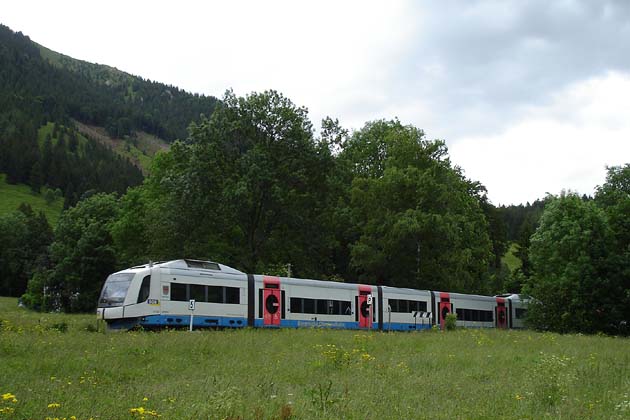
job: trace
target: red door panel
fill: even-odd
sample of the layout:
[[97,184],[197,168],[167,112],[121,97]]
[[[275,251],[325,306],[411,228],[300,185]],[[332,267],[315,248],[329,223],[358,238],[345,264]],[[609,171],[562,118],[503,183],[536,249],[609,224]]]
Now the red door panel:
[[359,285],[358,309],[356,307],[359,317],[359,328],[372,328],[372,307],[368,303],[368,295],[372,293],[372,288],[369,286]]
[[439,313],[440,325],[441,329],[445,329],[445,324],[446,316],[451,312],[451,308],[450,297],[448,293],[440,293]]
[[507,309],[505,306],[505,299],[501,298],[497,298],[497,318],[496,322],[497,328],[507,328]]
[[277,277],[264,276],[263,281],[263,303],[262,301],[263,309],[263,324],[266,326],[279,326],[281,317],[281,307],[282,303],[281,298],[280,283],[280,279]]

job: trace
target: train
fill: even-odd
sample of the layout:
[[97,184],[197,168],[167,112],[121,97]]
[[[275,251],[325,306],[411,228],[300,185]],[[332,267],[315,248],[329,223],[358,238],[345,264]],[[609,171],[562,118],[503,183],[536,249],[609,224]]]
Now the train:
[[446,316],[451,313],[457,314],[456,326],[483,328],[523,328],[527,309],[527,300],[516,294],[493,296],[474,295],[436,291],[273,276],[248,274],[216,262],[188,259],[180,259],[136,266],[111,274],[104,283],[97,307],[97,317],[107,323],[108,329],[125,330],[141,327],[148,329],[168,328],[242,328],[247,327],[270,328],[292,328],[311,327],[395,331],[416,331],[434,328],[444,328]]

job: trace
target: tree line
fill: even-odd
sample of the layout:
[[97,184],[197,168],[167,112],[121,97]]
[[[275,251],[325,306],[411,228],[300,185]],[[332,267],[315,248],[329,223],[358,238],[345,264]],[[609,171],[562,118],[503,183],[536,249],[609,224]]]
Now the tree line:
[[[373,120],[351,134],[335,120],[325,119],[317,136],[305,110],[274,90],[239,98],[229,91],[211,115],[192,123],[185,139],[174,143],[169,151],[156,155],[149,175],[142,184],[119,193],[87,195],[63,213],[55,229],[47,235],[42,218],[25,209],[0,219],[0,234],[8,239],[0,246],[2,254],[0,293],[23,294],[23,301],[33,307],[71,311],[92,311],[106,275],[119,269],[147,261],[190,257],[216,260],[248,272],[284,275],[286,264],[291,264],[293,276],[479,294],[519,291],[521,287],[533,298],[530,318],[533,326],[560,331],[616,331],[628,317],[628,202],[629,166],[610,168],[608,178],[591,200],[568,193],[557,197],[552,196],[521,211],[495,207],[488,201],[483,184],[466,178],[461,169],[451,163],[444,141],[426,139],[423,130],[396,120]],[[509,238],[522,237],[521,251],[527,256],[527,264],[513,276],[501,263]],[[43,242],[27,241],[29,229],[39,232]]]
[[86,198],[62,214],[42,264],[32,271],[24,301],[36,307],[56,307],[71,311],[92,310],[104,278],[113,271],[142,262],[187,257],[213,259],[249,272],[283,274],[283,268],[290,263],[294,276],[490,294],[502,290],[488,270],[496,260],[486,212],[490,208],[483,185],[467,179],[450,161],[443,141],[426,139],[423,131],[395,120],[374,120],[352,134],[330,119],[324,121],[320,134],[316,136],[306,110],[273,90],[238,98],[229,91],[211,116],[191,125],[187,139],[175,142],[169,151],[157,155],[145,182],[122,195],[98,194]]
[[[294,276],[459,292],[490,294],[509,291],[515,281],[510,274],[501,276],[497,266],[509,225],[488,201],[483,185],[467,179],[450,161],[443,141],[426,139],[422,130],[395,120],[374,120],[351,134],[336,121],[325,119],[317,137],[305,110],[273,90],[238,98],[229,91],[213,115],[191,126],[189,136],[155,158],[151,172],[142,184],[121,195],[99,194],[86,198],[64,213],[54,231],[54,238],[31,272],[24,301],[33,306],[78,311],[94,309],[104,277],[118,269],[147,261],[187,257],[213,259],[249,272],[285,275],[284,268],[290,262]],[[534,327],[559,331],[616,332],[628,316],[629,235],[627,217],[630,206],[630,166],[609,168],[608,177],[592,200],[570,193],[548,197],[528,210],[535,227],[527,250],[531,267],[518,273],[525,293],[531,296],[530,321]],[[530,228],[521,222],[523,232]]]

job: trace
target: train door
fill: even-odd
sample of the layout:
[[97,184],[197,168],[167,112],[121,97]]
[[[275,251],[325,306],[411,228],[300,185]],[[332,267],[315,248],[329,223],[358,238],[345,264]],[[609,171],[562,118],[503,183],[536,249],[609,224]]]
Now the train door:
[[359,285],[359,296],[358,296],[356,312],[358,312],[359,328],[372,328],[372,309],[373,302],[369,302],[372,300],[372,288],[368,286]]
[[448,314],[452,312],[452,305],[450,302],[450,297],[448,293],[440,293],[439,313],[440,325],[441,329],[445,329],[445,321]]
[[505,305],[505,298],[496,298],[497,302],[496,313],[496,324],[497,328],[507,328],[507,309]]
[[282,304],[280,286],[280,281],[279,277],[263,276],[263,299],[262,303],[263,311],[263,324],[266,326],[279,326],[280,324]]

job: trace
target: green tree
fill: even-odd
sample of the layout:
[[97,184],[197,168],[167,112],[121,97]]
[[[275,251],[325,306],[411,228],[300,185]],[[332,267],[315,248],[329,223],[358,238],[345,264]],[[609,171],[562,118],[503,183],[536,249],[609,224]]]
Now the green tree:
[[452,168],[444,142],[425,140],[423,131],[396,121],[373,121],[352,136],[341,154],[341,159],[347,159],[353,173],[350,204],[359,235],[358,239],[350,245],[352,264],[362,281],[400,286],[466,292],[481,292],[488,289],[487,275],[491,252],[491,244],[488,236],[487,223],[480,205],[484,191],[483,186],[465,179],[458,168]]
[[609,248],[612,242],[612,232],[609,227],[605,213],[591,201],[583,201],[578,195],[571,193],[564,193],[557,197],[549,197],[538,228],[531,238],[530,257],[532,272],[524,290],[535,299],[531,303],[528,317],[534,327],[561,332],[577,331],[588,332],[609,330],[610,325],[620,318],[618,298],[622,293],[618,283],[609,277]]
[[630,322],[630,163],[620,166],[608,168],[606,182],[601,186],[597,188],[595,199],[596,203],[606,213],[613,235],[609,258],[609,278],[620,285],[621,292],[618,296],[622,321]]
[[52,240],[52,230],[43,213],[35,213],[28,204],[21,204],[17,211],[0,217],[0,295],[19,296],[25,292],[29,278],[36,268],[44,262],[48,246]]
[[26,233],[26,227],[23,215],[15,212],[7,215],[0,216],[0,295],[7,296],[19,296],[23,291],[26,280],[22,274],[25,260],[23,238]]
[[40,162],[38,161],[33,164],[31,169],[30,174],[29,184],[32,191],[36,193],[40,193],[41,188],[43,184],[43,175]]
[[[327,221],[328,197],[328,175],[332,158],[327,144],[315,141],[306,109],[298,107],[277,92],[271,91],[238,98],[230,92],[226,93],[222,105],[209,118],[191,126],[189,138],[184,142],[175,142],[168,153],[163,153],[155,159],[150,176],[140,190],[123,201],[122,219],[114,227],[116,242],[124,250],[127,260],[142,256],[152,258],[180,258],[184,256],[216,259],[249,271],[263,271],[266,266],[291,263],[295,274],[304,276],[319,275],[326,272],[331,243]],[[133,236],[140,241],[134,251]],[[151,238],[151,243],[144,242],[143,238]]]
[[47,309],[58,309],[68,312],[92,311],[96,306],[102,285],[107,276],[118,268],[109,226],[117,216],[119,205],[114,194],[96,194],[82,201],[62,214],[55,231],[55,239],[50,247],[50,269],[37,273],[29,283],[28,294],[30,302],[47,302]]

